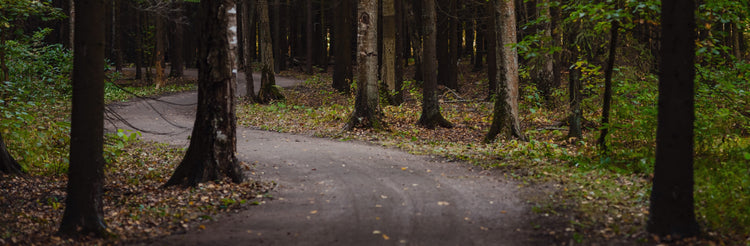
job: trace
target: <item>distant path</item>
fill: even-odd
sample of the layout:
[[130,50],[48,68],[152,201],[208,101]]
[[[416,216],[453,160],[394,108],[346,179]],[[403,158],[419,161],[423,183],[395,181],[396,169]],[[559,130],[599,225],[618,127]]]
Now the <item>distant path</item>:
[[[533,232],[529,207],[519,199],[517,185],[496,175],[461,162],[443,162],[435,158],[411,155],[402,151],[356,142],[347,142],[242,128],[238,128],[238,159],[250,163],[257,163],[254,174],[247,173],[254,180],[275,180],[280,185],[271,193],[275,199],[235,214],[228,214],[206,224],[204,230],[193,229],[187,233],[155,239],[150,243],[154,245],[548,245],[553,243]],[[112,106],[116,111],[134,125],[156,131],[174,133],[170,135],[143,134],[142,138],[187,147],[187,136],[193,120],[195,106],[178,106],[156,102],[149,102],[175,125],[186,127],[182,129],[168,124],[141,100]],[[187,92],[161,97],[161,100],[182,104],[196,103],[196,92]],[[276,82],[283,86],[293,85],[301,81],[278,77]]]

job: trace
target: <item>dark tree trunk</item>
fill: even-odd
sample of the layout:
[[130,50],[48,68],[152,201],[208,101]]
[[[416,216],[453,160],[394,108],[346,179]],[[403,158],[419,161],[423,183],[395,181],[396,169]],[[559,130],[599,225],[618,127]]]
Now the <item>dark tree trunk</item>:
[[581,107],[581,102],[582,98],[581,91],[581,71],[573,65],[569,69],[569,82],[568,86],[569,90],[569,101],[570,113],[568,121],[569,127],[568,138],[582,139],[582,119],[583,119]]
[[319,51],[318,64],[320,70],[325,73],[329,62],[329,59],[327,50],[328,42],[326,39],[327,32],[326,21],[326,13],[325,9],[327,8],[324,0],[320,0],[319,28],[316,29],[317,39],[319,41],[317,46]]
[[76,13],[74,58],[73,73],[73,93],[72,100],[70,157],[68,175],[66,206],[59,230],[61,234],[72,237],[78,237],[92,234],[98,237],[104,237],[108,235],[103,218],[103,204],[102,200],[104,177],[103,139],[104,107],[104,69],[105,33],[104,28],[105,18],[103,1],[91,0],[76,0],[75,5]]
[[552,100],[552,93],[555,88],[554,79],[554,60],[551,54],[547,50],[552,46],[552,38],[551,23],[548,21],[551,19],[550,12],[549,0],[538,0],[538,9],[537,14],[547,20],[547,21],[540,23],[537,27],[542,33],[543,35],[538,45],[545,52],[539,57],[540,59],[534,65],[533,76],[532,78],[544,100],[548,103]]
[[305,37],[306,41],[306,63],[305,70],[307,74],[313,74],[313,66],[314,50],[313,41],[314,37],[313,32],[314,25],[313,20],[314,20],[313,15],[313,7],[312,0],[306,0],[306,27],[305,29],[306,33]]
[[422,60],[424,56],[422,34],[424,27],[422,19],[423,11],[421,4],[422,1],[407,1],[405,7],[406,11],[408,12],[407,17],[407,23],[411,30],[410,32],[410,36],[408,36],[411,40],[413,51],[413,55],[415,63],[414,81],[424,81],[423,63]]
[[276,86],[275,81],[273,48],[270,31],[270,26],[268,16],[268,5],[267,0],[259,0],[258,5],[258,12],[260,19],[260,39],[262,60],[261,77],[261,87],[257,98],[260,103],[268,103],[274,100],[283,100],[284,98]]
[[352,1],[340,1],[339,5],[334,13],[336,22],[334,25],[334,58],[335,62],[334,66],[332,87],[339,91],[345,93],[349,91],[353,76],[352,59],[353,59],[352,52],[352,31],[353,27],[352,14]]
[[609,128],[609,120],[612,97],[612,76],[616,54],[616,49],[619,26],[617,21],[613,21],[612,24],[610,36],[610,42],[608,62],[605,68],[605,88],[603,97],[602,116],[601,122],[602,126],[599,138],[597,142],[602,152],[606,152],[607,150],[606,139]]
[[403,65],[399,63],[398,54],[399,50],[397,46],[397,35],[398,31],[397,20],[397,8],[395,0],[383,0],[382,8],[383,18],[382,22],[383,26],[383,46],[382,51],[383,51],[381,71],[381,79],[384,85],[388,103],[392,105],[399,105],[403,100],[398,96],[402,96],[400,82],[397,73],[397,68]]
[[165,186],[180,186],[191,187],[203,182],[218,180],[226,177],[237,183],[243,182],[244,178],[235,154],[236,150],[236,122],[234,98],[236,88],[235,77],[232,71],[235,67],[236,37],[236,5],[234,0],[224,0],[222,1],[201,1],[201,22],[200,26],[201,32],[199,50],[199,62],[198,103],[195,122],[188,149],[183,159]]
[[422,0],[424,32],[423,51],[424,58],[422,59],[423,83],[423,95],[422,112],[417,124],[429,129],[433,129],[438,126],[448,128],[454,126],[450,122],[443,117],[441,113],[438,98],[436,71],[437,64],[436,49],[437,30],[436,29],[436,15],[435,0]]
[[184,17],[182,5],[182,0],[173,0],[172,4],[173,6],[173,13],[170,22],[171,29],[170,36],[170,60],[171,64],[170,73],[169,77],[181,77],[184,73],[183,43],[182,36],[183,38]]
[[158,14],[154,14],[155,32],[154,38],[155,43],[154,50],[154,65],[156,72],[155,83],[157,89],[166,85],[165,66],[166,36],[166,31],[165,18]]
[[459,52],[460,44],[459,46],[460,41],[458,33],[459,29],[459,21],[456,16],[458,15],[457,8],[457,4],[458,4],[456,0],[450,0],[450,12],[451,16],[449,18],[449,36],[447,37],[449,41],[448,64],[445,65],[448,69],[447,77],[445,81],[445,86],[454,90],[458,90],[458,60]]
[[359,2],[358,10],[357,31],[358,41],[357,45],[358,63],[357,81],[358,85],[358,90],[355,102],[355,107],[353,112],[344,128],[348,130],[359,127],[364,128],[373,128],[378,129],[383,127],[383,123],[380,118],[382,114],[379,107],[378,74],[378,39],[377,35],[378,29],[378,0],[363,0]]
[[694,63],[695,37],[694,0],[664,0],[661,7],[662,23],[662,55],[659,78],[658,119],[656,142],[656,157],[653,184],[650,200],[650,210],[647,231],[663,237],[670,236],[675,239],[695,236],[700,232],[695,218],[693,197],[694,181],[693,171],[694,135],[694,84],[695,70]]
[[125,29],[124,25],[123,16],[124,18],[123,12],[126,8],[123,0],[115,0],[113,8],[113,29],[112,46],[113,60],[115,64],[115,68],[118,72],[122,71],[123,63],[122,41],[123,37],[123,33]]
[[453,29],[453,19],[451,15],[453,11],[453,0],[436,0],[436,6],[443,11],[436,11],[437,18],[436,25],[442,28],[437,29],[436,50],[439,50],[436,55],[438,64],[437,75],[439,85],[447,86],[453,83],[455,83],[450,80],[455,77],[453,75],[455,64],[452,63],[451,58],[452,46],[451,41]]
[[496,32],[497,24],[494,17],[495,13],[494,6],[487,8],[489,18],[486,22],[486,30],[485,28],[486,41],[485,46],[486,44],[487,57],[488,85],[488,91],[487,100],[491,100],[497,91],[498,77],[498,64],[499,66],[498,58],[499,60],[496,42],[497,43],[499,38]]
[[[487,54],[487,44],[486,46],[487,41],[485,37],[487,33],[486,28],[487,30],[487,25],[484,21],[478,20],[476,22],[475,38],[476,48],[473,64],[473,71],[478,72],[483,69],[484,59],[484,54]],[[487,57],[488,63],[489,61],[489,57]]]
[[256,2],[253,0],[245,0],[241,2],[240,8],[241,10],[240,18],[242,38],[242,49],[243,54],[242,59],[242,69],[246,78],[246,87],[245,98],[250,102],[255,102],[256,98],[254,88],[253,69],[252,65],[256,42],[254,25],[256,25],[255,21],[256,11]]
[[143,66],[144,47],[143,46],[143,24],[144,26],[143,16],[144,14],[134,6],[135,3],[130,2],[131,6],[133,6],[133,11],[136,12],[135,17],[136,28],[135,31],[135,47],[136,45],[135,54],[136,58],[135,59],[135,64],[136,70],[135,79],[139,80],[143,78],[142,72]]
[[22,174],[23,172],[22,168],[19,164],[10,154],[7,149],[7,147],[0,133],[0,174]]
[[[280,16],[281,16],[281,0],[274,0],[273,5],[273,21],[271,22],[273,25],[273,31],[271,32],[272,38],[272,42],[271,46],[273,50],[274,66],[274,73],[279,73],[282,69],[282,64],[284,61],[282,57],[283,56],[282,47],[282,41],[281,43],[282,35],[281,28],[282,25]],[[266,30],[271,31],[270,28]]]
[[500,58],[496,66],[498,72],[497,81],[501,82],[497,86],[492,125],[484,141],[489,142],[494,140],[498,134],[502,133],[506,137],[515,137],[525,141],[525,137],[522,133],[519,120],[518,97],[518,55],[516,49],[508,45],[517,42],[516,31],[516,23],[514,1],[502,0],[494,0],[494,16],[496,41],[494,45],[496,50],[496,57]]

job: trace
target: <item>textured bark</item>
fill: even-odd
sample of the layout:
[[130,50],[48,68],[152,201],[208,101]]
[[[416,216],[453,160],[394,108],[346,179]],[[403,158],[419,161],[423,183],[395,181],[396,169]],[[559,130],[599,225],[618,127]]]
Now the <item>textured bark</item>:
[[306,42],[306,61],[305,70],[307,74],[313,74],[313,69],[314,48],[313,41],[314,37],[313,32],[314,25],[313,20],[314,20],[313,13],[313,7],[312,0],[306,0],[306,26],[305,30],[306,34],[305,36]]
[[[274,65],[271,67],[274,69],[274,73],[278,73],[282,70],[282,63],[285,62],[282,57],[283,57],[282,44],[282,22],[280,17],[281,15],[281,0],[274,0],[273,5],[273,21],[271,22],[273,25],[273,30],[270,35],[272,35],[272,43],[271,45],[273,53],[272,52],[272,57],[274,57]],[[266,17],[266,22],[268,22],[269,15],[265,15]],[[259,0],[259,5],[262,2],[268,2]],[[262,22],[264,20],[261,20],[261,25],[263,25]],[[271,31],[270,29],[266,29],[267,31]],[[268,12],[268,10],[265,11]]]
[[198,103],[195,122],[188,149],[183,159],[165,186],[195,186],[199,183],[221,179],[226,177],[237,183],[243,182],[244,178],[235,154],[236,150],[236,120],[234,98],[236,88],[235,77],[233,73],[235,66],[235,55],[237,42],[236,33],[236,6],[233,0],[201,1],[201,33],[199,49],[199,62]]
[[341,92],[349,92],[351,83],[353,82],[352,51],[352,44],[353,40],[352,33],[352,1],[340,1],[339,5],[334,13],[335,17],[334,32],[334,57],[335,61],[333,75],[332,87]]
[[496,43],[497,43],[499,39],[498,35],[499,35],[496,31],[498,25],[495,20],[495,13],[494,6],[487,7],[487,9],[489,18],[486,21],[485,36],[486,34],[486,49],[487,53],[486,58],[488,78],[488,91],[487,100],[490,100],[496,94],[497,88],[498,82],[499,84],[498,75],[499,71],[498,70],[499,61],[498,51]]
[[164,69],[166,68],[165,62],[166,42],[166,31],[165,18],[158,14],[154,14],[155,32],[154,40],[155,44],[154,49],[154,64],[156,75],[154,82],[157,89],[166,85],[166,78]]
[[424,27],[422,19],[423,11],[421,4],[422,1],[405,1],[405,8],[407,12],[407,21],[408,25],[411,29],[410,36],[408,36],[411,40],[415,65],[415,71],[413,80],[418,81],[424,81],[423,63],[422,60],[424,56],[422,34]]
[[260,41],[262,61],[261,76],[261,87],[257,98],[259,103],[268,103],[274,100],[283,100],[284,98],[275,83],[275,70],[274,68],[275,62],[270,31],[269,17],[267,0],[259,0],[257,8],[260,20]]
[[2,134],[0,134],[0,174],[23,174],[22,168],[19,164],[10,154],[7,149],[7,147],[2,137]]
[[422,59],[423,83],[423,95],[422,112],[417,124],[429,129],[433,129],[438,126],[448,128],[454,125],[445,119],[440,112],[437,89],[436,66],[437,68],[436,45],[437,34],[436,31],[436,17],[435,0],[422,0],[424,32],[423,51],[424,58]]
[[183,43],[183,32],[184,25],[182,22],[183,17],[182,0],[172,0],[173,9],[170,22],[171,29],[170,32],[170,61],[171,65],[169,77],[179,77],[183,76],[184,72]]
[[518,71],[518,55],[516,50],[509,45],[517,42],[516,32],[516,25],[514,0],[495,0],[494,4],[495,34],[497,36],[495,44],[496,50],[496,57],[500,58],[496,67],[499,73],[496,79],[500,82],[497,86],[492,125],[484,141],[487,142],[493,141],[501,132],[504,137],[515,137],[525,141],[525,137],[521,131],[519,118],[518,99],[518,84],[519,80]]
[[[549,52],[544,52],[539,58],[535,65],[534,63],[532,74],[533,74],[532,78],[534,82],[539,90],[541,95],[546,102],[551,102],[552,98],[551,97],[553,90],[556,86],[553,79],[554,73],[554,60],[552,56]],[[552,43],[552,37],[551,22],[542,22],[537,27],[542,33],[542,38],[538,45],[545,50],[551,47]],[[537,0],[537,13],[539,17],[543,17],[548,20],[551,19],[549,3],[549,0]]]
[[242,69],[246,76],[246,101],[255,102],[256,98],[254,88],[253,69],[252,64],[255,51],[256,39],[254,26],[256,25],[255,21],[256,11],[256,1],[252,0],[242,0],[240,10],[241,8],[241,13],[239,16],[241,21],[242,31],[241,29],[242,37],[242,49],[243,54]]
[[619,30],[619,26],[617,22],[613,20],[610,35],[610,42],[608,62],[605,68],[605,88],[603,97],[602,116],[601,122],[602,126],[599,138],[597,142],[602,152],[606,152],[607,149],[606,140],[609,128],[609,120],[612,97],[612,76],[616,54],[616,48]]
[[694,132],[694,86],[695,70],[694,63],[695,37],[694,0],[664,0],[661,7],[662,23],[662,46],[659,82],[658,117],[656,143],[656,157],[653,184],[650,200],[650,210],[647,231],[663,237],[670,236],[675,239],[695,236],[700,232],[695,219],[693,196],[694,180],[693,174]]
[[73,72],[73,87],[70,142],[70,157],[69,162],[66,204],[59,231],[63,235],[73,237],[85,236],[91,234],[98,237],[104,237],[108,235],[103,218],[103,204],[102,200],[104,177],[103,139],[104,107],[104,53],[105,49],[104,14],[104,2],[95,0],[76,0],[75,5],[77,19],[75,26],[75,41]]
[[453,89],[457,89],[457,56],[455,48],[457,48],[457,41],[456,28],[457,28],[455,16],[455,0],[438,0],[441,11],[436,11],[437,15],[437,24],[435,25],[442,27],[438,30],[436,42],[437,48],[440,52],[437,53],[438,67],[437,72],[438,84]]
[[581,102],[582,98],[581,91],[581,71],[574,66],[569,67],[569,81],[568,85],[569,91],[569,101],[570,113],[568,121],[569,127],[568,138],[573,138],[582,139],[582,121],[583,119],[581,107]]
[[381,71],[381,75],[380,77],[384,85],[388,103],[392,105],[396,105],[400,104],[402,100],[399,96],[401,96],[401,87],[397,77],[397,68],[400,64],[397,63],[397,29],[396,6],[395,0],[383,0],[382,8],[383,18],[383,46],[382,51],[383,51]]
[[357,45],[358,65],[357,77],[358,89],[357,95],[355,101],[355,107],[353,112],[344,128],[348,130],[355,128],[374,128],[378,129],[383,127],[383,123],[380,118],[382,114],[379,107],[378,80],[378,40],[377,36],[378,24],[378,0],[363,0],[359,2],[358,11],[358,27],[357,31],[358,41]]
[[135,47],[136,45],[135,54],[136,58],[135,59],[135,64],[136,70],[135,79],[138,80],[142,79],[143,75],[142,73],[143,63],[143,49],[144,51],[143,42],[143,13],[134,6],[135,3],[130,3],[135,13],[135,21],[136,25],[135,32]]

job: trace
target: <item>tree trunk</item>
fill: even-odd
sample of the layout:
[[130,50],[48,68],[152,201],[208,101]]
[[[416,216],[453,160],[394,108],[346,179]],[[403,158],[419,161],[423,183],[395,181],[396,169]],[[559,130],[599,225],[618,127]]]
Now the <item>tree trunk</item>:
[[[274,68],[274,73],[279,73],[282,69],[282,62],[285,62],[282,57],[284,55],[282,51],[282,36],[281,27],[282,25],[280,16],[281,14],[281,0],[274,0],[273,5],[273,32],[271,32],[272,37],[271,41],[272,41],[271,47],[273,52],[271,57],[274,57],[274,66],[271,67]],[[271,31],[270,28],[266,30]]]
[[256,98],[254,90],[253,68],[252,65],[256,42],[255,30],[253,27],[256,25],[255,20],[256,7],[255,9],[256,4],[254,0],[243,0],[241,3],[241,13],[240,18],[242,25],[242,47],[243,55],[242,70],[244,71],[246,79],[246,92],[245,97],[248,102],[255,102]]
[[415,71],[413,80],[418,81],[424,81],[423,74],[424,76],[423,68],[423,64],[422,60],[424,56],[423,47],[422,32],[424,28],[422,15],[423,11],[422,6],[420,6],[421,1],[405,1],[405,8],[407,12],[407,21],[408,25],[411,29],[409,38],[411,39],[413,51],[413,55],[415,63]]
[[314,37],[313,32],[314,25],[313,20],[314,20],[313,15],[313,7],[312,0],[306,0],[306,26],[305,30],[306,32],[305,36],[306,42],[306,63],[305,70],[307,74],[313,74],[313,62],[314,54],[313,56],[314,50],[313,41]]
[[336,11],[334,13],[335,17],[334,32],[334,58],[335,62],[334,66],[332,87],[340,92],[347,93],[349,92],[351,83],[353,82],[352,53],[352,14],[352,1],[340,1]]
[[0,174],[22,174],[23,170],[17,161],[12,157],[8,151],[1,134],[0,135]]
[[447,77],[445,81],[445,86],[454,90],[458,90],[458,58],[459,54],[460,42],[458,33],[459,27],[459,21],[457,15],[457,4],[458,4],[456,0],[451,0],[449,10],[450,8],[449,27],[449,36],[447,37],[449,41],[448,64],[446,64],[448,70]]
[[597,142],[600,148],[603,153],[607,151],[606,138],[609,128],[609,120],[612,96],[612,76],[616,53],[617,38],[619,30],[619,26],[617,21],[612,21],[609,52],[608,62],[605,69],[605,89],[603,97],[602,116],[601,125],[602,123],[600,135]]
[[170,33],[170,61],[171,62],[170,77],[179,77],[183,76],[184,72],[183,44],[183,25],[184,27],[183,19],[184,17],[182,5],[182,0],[172,0],[172,7],[173,5],[172,16],[170,22],[172,29]]
[[136,25],[135,45],[136,46],[135,53],[136,58],[135,59],[135,64],[136,70],[135,79],[139,80],[143,78],[142,70],[143,68],[143,56],[144,52],[143,41],[143,13],[132,5],[136,4],[131,2],[131,6],[133,7],[134,12],[136,12],[135,16],[136,22],[135,20]]
[[581,71],[573,65],[569,69],[569,85],[568,83],[569,91],[569,100],[570,114],[568,122],[569,126],[568,138],[582,139],[582,121],[583,119],[581,107],[581,102],[582,98],[581,91]]
[[319,53],[318,65],[320,70],[324,73],[326,72],[329,63],[328,50],[327,52],[328,42],[326,39],[327,35],[326,19],[325,10],[326,8],[324,0],[320,0],[320,6],[319,4],[320,14],[319,19],[320,21],[318,30],[317,35],[319,42],[317,46],[319,49],[318,55]]
[[357,45],[358,63],[357,81],[358,92],[355,101],[355,107],[350,118],[344,128],[348,130],[359,127],[364,128],[373,128],[378,129],[383,127],[383,123],[380,118],[382,114],[379,107],[378,74],[378,39],[377,35],[378,27],[378,0],[363,0],[359,2],[358,11],[358,41]]
[[261,87],[258,96],[258,101],[261,103],[268,103],[274,100],[283,100],[284,98],[275,84],[275,76],[273,51],[268,14],[268,5],[267,0],[258,0],[258,13],[260,16],[260,39],[262,60],[261,79]]
[[422,59],[423,83],[423,95],[422,112],[417,124],[429,129],[433,129],[438,126],[448,128],[454,126],[442,116],[438,100],[436,70],[437,65],[436,48],[436,41],[437,37],[436,28],[436,17],[435,0],[422,0],[424,32],[423,51],[424,58]]
[[201,1],[201,32],[199,50],[199,62],[198,103],[195,122],[188,149],[183,159],[165,186],[195,186],[199,183],[221,179],[227,177],[236,183],[242,182],[244,177],[235,154],[236,150],[236,121],[234,99],[236,85],[235,81],[236,77],[233,73],[235,67],[236,37],[236,5],[234,0],[224,0],[222,1]]
[[382,64],[380,77],[384,84],[388,103],[392,105],[400,104],[402,100],[397,97],[401,88],[397,86],[397,82],[396,69],[399,64],[397,62],[396,36],[397,32],[396,11],[395,0],[383,0],[382,8],[383,10],[383,49]]
[[549,0],[539,0],[537,3],[537,14],[547,20],[539,24],[537,28],[542,32],[541,42],[538,44],[544,53],[539,57],[540,59],[535,63],[532,78],[545,102],[549,103],[552,99],[552,92],[555,87],[553,82],[554,68],[554,59],[548,51],[552,46],[552,39],[551,24],[549,21],[551,18],[550,11]]
[[[473,69],[474,72],[478,72],[483,69],[484,59],[484,54],[488,53],[487,48],[485,37],[487,33],[486,28],[487,30],[487,25],[480,20],[477,20],[476,23],[475,37],[476,49],[474,54]],[[487,59],[489,62],[489,57]]]
[[154,42],[155,40],[154,53],[154,66],[156,71],[155,84],[157,89],[162,87],[166,85],[165,66],[165,61],[166,41],[165,43],[166,34],[165,36],[166,31],[165,18],[158,14],[154,14],[155,29]]
[[104,237],[108,235],[103,218],[103,204],[102,200],[104,177],[103,139],[104,135],[104,73],[105,29],[104,2],[95,0],[76,0],[75,5],[77,19],[75,26],[75,47],[73,71],[73,87],[70,144],[70,157],[68,175],[66,205],[59,231],[63,235],[74,237],[84,236],[92,234],[98,237]]
[[694,84],[695,70],[694,63],[695,37],[694,1],[674,0],[664,0],[661,7],[662,23],[662,55],[659,78],[658,117],[656,143],[656,155],[653,184],[650,200],[649,219],[647,223],[647,231],[662,237],[669,236],[674,239],[696,236],[700,232],[695,218],[693,196],[694,182],[693,167],[694,139]]
[[[495,96],[497,91],[498,79],[498,66],[499,64],[498,59],[501,59],[498,56],[499,51],[497,48],[497,43],[499,39],[498,35],[500,35],[496,31],[498,25],[495,20],[495,13],[494,6],[487,8],[489,18],[487,21],[485,30],[486,40],[486,47],[487,55],[486,60],[487,58],[488,86],[488,91],[487,100],[491,100],[493,96]],[[491,2],[488,4],[492,4]],[[491,0],[496,1],[498,0]]]
[[496,50],[496,57],[500,58],[496,66],[498,73],[497,80],[502,82],[498,84],[493,113],[493,120],[489,131],[484,141],[491,143],[501,131],[505,137],[515,137],[525,141],[525,137],[521,131],[519,119],[518,98],[518,55],[516,49],[509,45],[517,42],[516,31],[516,24],[514,0],[494,0],[494,13],[496,41],[494,45]]

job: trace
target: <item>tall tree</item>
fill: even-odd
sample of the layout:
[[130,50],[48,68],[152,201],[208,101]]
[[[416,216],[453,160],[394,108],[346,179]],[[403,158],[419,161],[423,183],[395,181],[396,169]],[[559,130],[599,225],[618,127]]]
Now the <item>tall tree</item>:
[[417,124],[429,129],[433,129],[437,126],[449,128],[454,125],[444,118],[441,113],[438,98],[436,71],[437,64],[436,49],[436,41],[437,37],[436,26],[436,15],[435,0],[423,0],[422,3],[424,32],[423,49],[422,69],[424,82],[423,83],[423,93],[422,112]]
[[101,237],[108,235],[103,218],[103,204],[102,200],[104,177],[103,139],[104,135],[104,57],[105,46],[104,15],[104,2],[96,0],[75,0],[75,6],[76,12],[73,75],[73,87],[69,162],[66,205],[59,230],[61,234],[74,237],[91,234]]
[[550,103],[553,90],[556,86],[554,83],[554,59],[550,51],[553,44],[551,18],[549,0],[537,0],[537,11],[538,19],[543,20],[537,25],[538,30],[541,34],[540,42],[537,42],[543,53],[536,60],[532,67],[532,78],[544,100]]
[[396,0],[384,0],[382,4],[383,20],[382,19],[383,27],[383,51],[381,73],[381,79],[386,88],[388,103],[394,105],[400,104],[403,100],[401,90],[401,82],[397,72],[398,68],[401,64],[398,63],[400,50],[397,47],[397,35],[398,31],[397,20],[397,9]]
[[18,162],[11,156],[7,149],[7,147],[2,137],[2,135],[0,132],[0,174],[22,174],[22,169]]
[[275,83],[274,55],[274,51],[272,44],[270,29],[268,8],[268,4],[267,0],[259,0],[257,5],[260,22],[260,40],[262,63],[261,74],[261,87],[257,98],[260,103],[268,103],[274,100],[281,100],[284,98],[278,89]]
[[358,90],[355,102],[355,107],[345,127],[343,128],[350,130],[356,127],[371,128],[381,128],[383,124],[381,117],[382,113],[379,108],[378,79],[378,39],[377,35],[378,31],[378,0],[363,0],[359,2],[358,11],[358,41],[357,46],[358,62],[357,81]]
[[516,137],[523,140],[525,139],[520,127],[518,103],[518,83],[519,79],[518,70],[518,59],[517,50],[510,45],[517,42],[516,29],[515,5],[513,0],[494,0],[494,16],[496,41],[494,45],[496,52],[496,56],[499,60],[496,65],[498,72],[497,78],[498,82],[494,107],[493,112],[493,119],[491,127],[484,141],[489,142],[495,139],[497,135],[503,132],[505,137]]
[[353,40],[352,31],[353,27],[352,14],[352,1],[339,1],[339,2],[334,13],[334,43],[333,47],[334,51],[334,59],[335,59],[333,75],[332,87],[341,92],[348,92],[353,81],[352,52],[352,44]]
[[234,99],[236,87],[234,70],[235,66],[235,56],[237,41],[236,32],[236,5],[234,0],[224,0],[220,1],[200,1],[201,20],[200,29],[202,34],[200,38],[198,67],[199,73],[198,103],[195,122],[191,137],[190,144],[183,159],[165,186],[195,186],[199,183],[227,177],[236,183],[242,182],[244,178],[235,154],[236,150],[236,120]]
[[183,29],[185,24],[185,19],[182,4],[182,0],[171,0],[172,10],[170,13],[170,26],[172,27],[170,31],[170,42],[169,53],[171,65],[169,77],[181,77],[184,72],[183,43],[183,37],[184,33]]
[[255,51],[256,40],[255,31],[256,1],[252,0],[242,0],[240,5],[241,12],[240,17],[242,29],[241,31],[242,35],[242,53],[243,51],[242,60],[242,69],[246,76],[246,92],[245,96],[247,101],[255,102],[256,100],[254,89],[253,69],[252,64]]
[[606,64],[605,71],[605,88],[603,97],[602,116],[601,122],[602,126],[599,137],[597,141],[602,153],[607,151],[606,139],[610,127],[609,124],[610,112],[612,96],[612,75],[614,68],[616,53],[616,48],[619,30],[619,25],[617,21],[613,19],[611,26],[608,63]]
[[306,0],[306,24],[305,31],[306,31],[305,35],[306,43],[306,63],[305,70],[307,74],[313,74],[313,67],[314,47],[313,43],[314,37],[313,33],[314,25],[313,5],[312,0]]
[[662,236],[670,236],[674,239],[695,236],[699,231],[695,218],[693,196],[694,178],[693,174],[694,132],[694,102],[695,54],[696,26],[694,16],[695,4],[693,0],[663,0],[661,8],[662,33],[661,56],[659,79],[659,89],[656,146],[656,155],[653,184],[650,200],[650,210],[647,231]]

